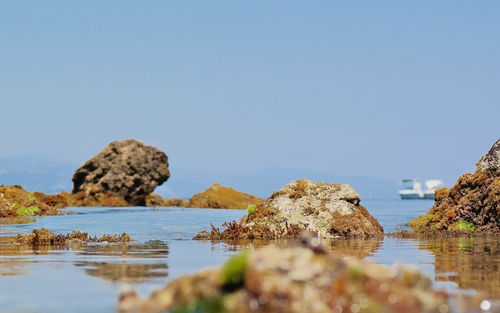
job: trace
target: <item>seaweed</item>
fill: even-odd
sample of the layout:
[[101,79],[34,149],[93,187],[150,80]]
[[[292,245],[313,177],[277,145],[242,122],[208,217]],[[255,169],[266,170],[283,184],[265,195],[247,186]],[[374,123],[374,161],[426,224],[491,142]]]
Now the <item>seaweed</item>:
[[[413,232],[424,233],[434,233],[439,232],[451,234],[456,234],[457,232],[483,232],[492,234],[496,234],[500,233],[500,219],[497,218],[500,214],[500,177],[496,174],[490,171],[485,171],[477,170],[472,174],[464,174],[460,176],[454,186],[449,189],[445,188],[437,190],[435,194],[435,203],[428,213],[420,216],[410,222],[408,226],[412,228]],[[473,228],[462,223],[466,221],[475,227]]]
[[221,272],[222,278],[222,290],[227,292],[228,291],[233,291],[242,287],[244,283],[245,276],[245,272],[248,260],[248,253],[244,252],[238,254],[229,259],[223,267]]
[[212,299],[199,298],[195,301],[191,302],[184,302],[174,307],[170,312],[173,313],[220,313],[226,311],[224,305],[222,296],[218,296]]
[[69,234],[56,234],[45,228],[41,228],[39,229],[33,229],[31,233],[24,235],[17,234],[16,242],[21,243],[25,243],[34,246],[44,246],[42,245],[57,246],[64,245],[67,243],[75,241],[82,242],[128,242],[132,240],[127,233],[123,233],[120,235],[112,235],[106,234],[100,237],[89,237],[87,232],[73,231]]

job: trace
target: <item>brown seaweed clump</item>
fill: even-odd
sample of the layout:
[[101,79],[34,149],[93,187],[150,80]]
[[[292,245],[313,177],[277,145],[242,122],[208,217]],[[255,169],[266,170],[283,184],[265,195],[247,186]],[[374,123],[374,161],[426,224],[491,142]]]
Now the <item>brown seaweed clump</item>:
[[258,205],[262,203],[263,199],[236,190],[230,187],[223,186],[218,183],[214,183],[213,185],[203,192],[193,195],[186,207],[195,208],[209,208],[232,209],[246,209],[250,205]]
[[434,205],[427,214],[421,216],[411,221],[409,225],[412,229],[414,233],[432,233],[465,234],[477,233],[500,234],[500,140],[498,140],[488,153],[484,155],[477,164],[476,171],[472,174],[469,173],[461,175],[455,184],[451,189],[445,188],[436,191]]
[[433,291],[431,280],[412,267],[396,266],[389,268],[377,264],[314,251],[308,248],[298,246],[285,248],[268,246],[249,253],[243,253],[235,256],[219,269],[206,270],[197,274],[185,276],[173,281],[162,289],[153,293],[149,299],[142,299],[132,290],[122,290],[118,308],[120,313],[143,312],[203,312],[238,312],[242,313],[303,312],[315,313],[324,312],[402,312],[410,313],[425,312],[450,312],[446,294]]
[[151,207],[187,207],[188,203],[188,201],[181,199],[177,198],[173,198],[167,199],[157,194],[153,193],[150,193],[146,198],[146,206]]
[[79,207],[95,207],[99,206],[106,207],[125,207],[131,205],[124,198],[113,192],[93,185],[88,187],[85,191],[81,191],[74,193],[63,192],[59,195],[67,201],[68,206]]
[[22,216],[45,215],[60,215],[65,214],[58,209],[68,206],[64,198],[58,195],[46,195],[40,192],[35,192],[31,193],[25,190],[20,185],[8,186],[0,185],[0,217],[13,217]]
[[106,234],[100,237],[91,237],[86,233],[78,231],[73,231],[69,234],[56,234],[44,228],[33,229],[31,233],[24,235],[17,234],[16,242],[28,244],[34,246],[42,246],[46,245],[55,246],[65,245],[66,243],[75,242],[128,242],[132,240],[127,233],[123,233],[120,235],[110,235]]
[[249,214],[237,221],[223,223],[224,230],[222,231],[212,225],[210,231],[202,231],[192,239],[209,239],[214,240],[231,239],[272,239],[295,238],[303,231],[308,231],[316,236],[324,238],[367,237],[382,235],[383,229],[376,219],[361,205],[359,195],[348,185],[321,183],[315,183],[305,179],[301,179],[292,182],[279,191],[275,192],[262,204],[247,210]]

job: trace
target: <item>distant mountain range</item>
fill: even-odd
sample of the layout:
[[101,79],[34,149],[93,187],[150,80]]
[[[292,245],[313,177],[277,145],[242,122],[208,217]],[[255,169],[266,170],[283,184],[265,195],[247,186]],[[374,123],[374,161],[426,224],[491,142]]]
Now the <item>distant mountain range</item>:
[[341,176],[330,174],[325,174],[307,170],[283,168],[271,168],[267,170],[248,174],[221,174],[184,170],[172,170],[170,179],[155,191],[165,197],[173,197],[188,198],[193,194],[204,190],[209,187],[212,183],[217,182],[223,185],[232,187],[240,191],[261,197],[266,199],[274,191],[282,189],[285,185],[294,180],[302,178],[306,178],[315,181],[349,184],[358,192],[363,199],[392,199],[399,198],[397,191],[399,187],[399,182],[393,181],[389,181],[377,178],[360,176]]
[[71,191],[73,186],[71,178],[74,172],[78,166],[67,162],[40,156],[35,156],[32,155],[28,156],[0,157],[0,185],[12,185],[16,184],[20,185],[25,189],[29,191],[40,191],[46,193],[58,193],[62,191]]
[[[180,169],[171,166],[171,178],[161,186],[154,191],[167,198],[175,197],[187,199],[196,193],[203,191],[215,182],[232,187],[237,190],[261,197],[266,199],[272,192],[280,189],[293,180],[301,178],[332,183],[344,183],[349,184],[361,195],[362,199],[387,199],[398,198],[397,191],[400,183],[393,181],[389,181],[373,177],[355,176],[340,176],[299,169],[281,168],[272,168],[263,171],[247,174],[219,174],[215,173]],[[19,184],[29,191],[40,191],[46,193],[58,193],[62,191],[71,191],[73,186],[71,179],[74,172],[79,166],[67,162],[39,156],[18,156],[16,157],[0,157],[0,184],[9,185]]]

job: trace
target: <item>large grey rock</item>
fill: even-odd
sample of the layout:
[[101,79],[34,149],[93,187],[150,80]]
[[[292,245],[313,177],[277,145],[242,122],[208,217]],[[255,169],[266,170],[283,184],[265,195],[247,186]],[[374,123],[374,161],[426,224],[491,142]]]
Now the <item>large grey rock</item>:
[[[315,182],[305,179],[301,179],[292,182],[287,185],[281,190],[276,192],[264,202],[264,207],[270,208],[277,211],[276,218],[279,220],[285,220],[288,224],[307,225],[305,229],[316,233],[321,237],[327,237],[339,235],[355,234],[372,235],[383,233],[383,229],[375,218],[368,214],[365,208],[359,205],[360,197],[358,193],[350,186],[346,184],[332,184]],[[336,224],[340,219],[346,219],[342,223]],[[343,226],[347,229],[337,229]],[[347,225],[352,221],[354,225]]]
[[74,184],[73,193],[84,191],[88,192],[103,191],[110,191],[123,198],[132,205],[145,205],[145,198],[159,185],[166,181],[170,176],[168,165],[168,158],[166,154],[154,147],[145,145],[141,142],[131,139],[119,142],[117,141],[112,142],[103,150],[89,160],[75,172],[72,179]]
[[491,148],[487,153],[483,155],[476,165],[477,165],[477,170],[487,171],[491,171],[495,173],[500,173],[500,138]]
[[275,192],[261,204],[253,208],[249,206],[247,211],[249,214],[243,217],[239,221],[222,224],[226,228],[222,232],[213,226],[210,232],[202,231],[193,238],[200,240],[208,239],[212,240],[237,239],[274,239],[293,238],[298,236],[300,232],[305,230],[319,237],[326,238],[353,237],[369,237],[383,234],[383,228],[375,218],[360,204],[360,196],[348,185],[340,184],[317,183],[306,179],[300,179],[290,183],[282,189]]

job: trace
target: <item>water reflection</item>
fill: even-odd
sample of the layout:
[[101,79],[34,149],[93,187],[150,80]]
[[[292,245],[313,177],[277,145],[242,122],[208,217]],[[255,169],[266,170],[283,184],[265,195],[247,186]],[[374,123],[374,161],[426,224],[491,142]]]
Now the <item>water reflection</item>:
[[94,262],[84,261],[75,263],[76,266],[80,266],[84,268],[85,273],[91,276],[102,278],[110,281],[128,283],[144,283],[152,278],[163,277],[169,276],[167,270],[169,265],[165,264],[117,264],[102,262]]
[[420,241],[419,248],[427,250],[433,253],[435,257],[435,277],[436,281],[454,282],[459,289],[466,290],[473,289],[477,291],[479,297],[493,298],[500,299],[500,250],[499,237],[480,238],[478,237],[462,237],[458,238],[449,238],[426,240]]
[[[28,275],[32,264],[44,262],[72,262],[76,266],[82,268],[86,274],[116,282],[143,283],[154,278],[168,276],[168,266],[166,262],[169,252],[168,245],[162,245],[132,244],[128,243],[120,244],[74,244],[60,247],[46,246],[33,247],[25,244],[13,243],[16,237],[0,236],[0,276]],[[66,253],[76,254],[77,259],[73,261]],[[57,257],[44,260],[39,256],[53,256]],[[94,261],[98,259],[103,261]]]
[[[334,239],[322,240],[322,243],[327,251],[347,256],[351,256],[360,258],[364,258],[375,255],[377,251],[381,248],[383,241],[381,238],[376,238],[372,239]],[[216,240],[208,241],[211,243],[212,249],[216,249],[217,245],[223,244],[223,250],[227,252],[234,252],[243,249],[256,249],[271,244],[285,247],[288,246],[299,245],[298,241],[294,239],[284,239],[282,240]]]
[[[143,283],[153,278],[164,277],[168,276],[168,266],[166,263],[166,259],[169,253],[168,246],[164,245],[130,244],[114,244],[110,245],[90,245],[83,251],[79,252],[79,255],[89,256],[93,259],[99,256],[103,256],[114,257],[110,262],[104,262],[86,261],[74,262],[77,267],[83,267],[86,274],[112,281],[128,283]],[[130,262],[142,262],[140,264]]]

